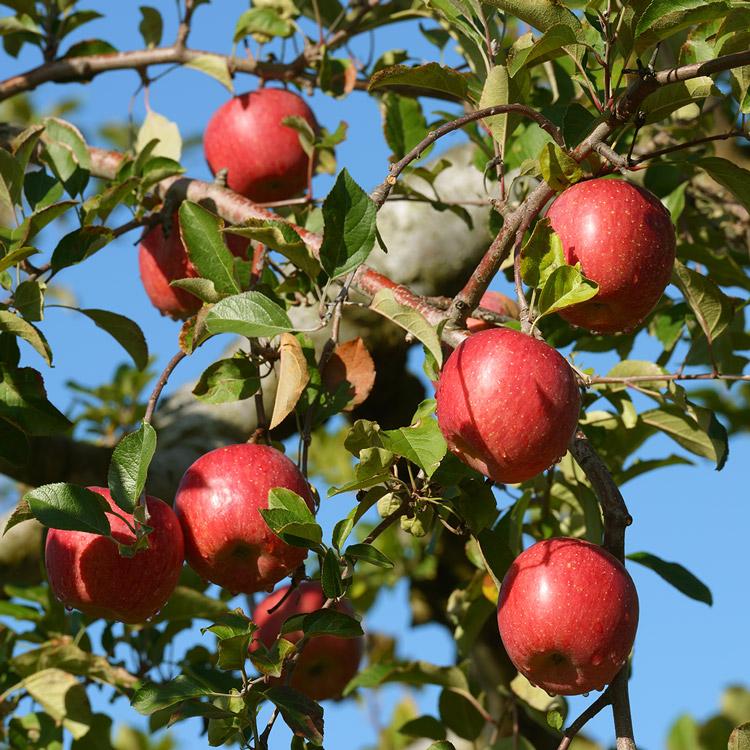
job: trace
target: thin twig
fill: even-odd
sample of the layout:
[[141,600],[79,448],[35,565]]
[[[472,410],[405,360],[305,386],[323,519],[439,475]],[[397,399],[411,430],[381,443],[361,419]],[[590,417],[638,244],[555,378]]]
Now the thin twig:
[[144,412],[143,422],[150,423],[152,419],[158,400],[172,373],[176,367],[187,355],[184,351],[180,350],[174,355],[165,368],[156,383],[148,401],[145,413]]
[[608,705],[611,705],[611,689],[608,687],[591,705],[587,707],[575,721],[565,730],[563,738],[558,746],[558,750],[567,750],[573,739],[589,721]]

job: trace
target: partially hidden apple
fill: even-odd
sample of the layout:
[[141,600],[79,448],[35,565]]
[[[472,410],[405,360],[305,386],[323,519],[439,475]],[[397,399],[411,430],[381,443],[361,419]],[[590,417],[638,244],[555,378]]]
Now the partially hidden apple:
[[[54,594],[66,607],[78,609],[89,616],[140,624],[156,614],[167,601],[177,584],[184,559],[183,537],[180,525],[171,507],[159,499],[147,495],[146,504],[149,515],[148,523],[153,529],[148,538],[148,549],[139,550],[133,557],[122,557],[114,541],[104,536],[78,531],[51,529],[48,534],[45,549],[45,560],[50,585]],[[122,519],[108,512],[112,537],[122,544],[132,544],[136,538]],[[132,522],[132,517],[114,504],[108,489],[90,486],[89,489],[105,498],[112,510]]]
[[[345,687],[357,672],[363,653],[363,637],[345,638],[327,635],[310,638],[304,647],[293,670],[289,684],[315,700],[321,700],[340,697]],[[255,607],[253,618],[259,629],[254,633],[250,648],[251,652],[258,649],[260,643],[270,648],[278,636],[285,621],[294,615],[311,613],[321,609],[326,599],[319,582],[302,582],[293,592],[288,585],[277,590]],[[354,611],[349,602],[342,600],[335,607],[345,614],[354,615]],[[302,636],[302,631],[292,631],[281,636],[295,644]]]
[[[154,306],[164,315],[177,319],[184,319],[196,313],[202,307],[202,301],[197,297],[186,290],[170,286],[171,281],[197,277],[198,273],[188,256],[186,248],[181,238],[178,214],[174,213],[171,219],[169,232],[165,234],[164,227],[159,223],[144,233],[139,246],[139,264],[141,280],[147,295]],[[233,255],[243,258],[247,255],[250,244],[249,240],[238,235],[227,234],[227,245]]]
[[566,321],[596,333],[627,332],[639,325],[658,302],[670,279],[675,258],[675,232],[668,212],[656,196],[644,189],[623,180],[598,178],[578,183],[568,188],[555,199],[547,213],[552,227],[562,241],[566,260],[570,265],[580,262],[583,275],[599,284],[598,294],[589,300],[562,310],[560,314]]
[[175,511],[183,527],[187,562],[202,577],[235,593],[251,593],[269,589],[304,561],[308,550],[286,544],[270,530],[259,511],[268,507],[269,492],[275,488],[286,488],[301,496],[312,510],[313,504],[310,489],[302,474],[293,462],[278,450],[265,445],[245,443],[218,448],[203,455],[188,468],[180,481],[175,500]]
[[[511,318],[518,319],[519,315],[519,308],[517,302],[509,297],[497,291],[488,291],[482,297],[480,301],[480,306],[492,312]],[[473,318],[471,317],[466,320],[466,328],[472,333],[496,327],[493,323],[485,321],[479,318]]]
[[516,483],[530,479],[562,458],[576,426],[581,404],[579,391],[573,371],[563,357],[552,347],[523,333],[506,328],[494,328],[473,334],[465,339],[448,358],[440,375],[436,392],[438,423],[450,450],[465,463],[497,482]]
[[315,132],[318,128],[314,115],[306,103],[294,93],[276,88],[262,88],[232,98],[220,107],[212,116],[206,128],[203,141],[205,157],[213,174],[227,168],[227,186],[236,192],[256,202],[273,202],[293,197],[307,186],[310,158],[300,144],[298,131],[282,122],[285,118],[294,116],[302,118]]
[[498,625],[503,644],[513,664],[529,681],[552,694],[575,695],[602,689],[611,681],[625,664],[634,642],[639,612],[637,592],[631,578],[622,564],[602,547],[580,539],[554,538],[535,543],[515,559],[503,581],[498,599]]

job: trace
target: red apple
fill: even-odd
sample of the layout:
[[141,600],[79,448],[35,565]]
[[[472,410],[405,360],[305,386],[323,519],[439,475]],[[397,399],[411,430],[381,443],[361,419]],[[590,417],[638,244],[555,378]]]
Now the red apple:
[[[193,278],[199,275],[189,258],[180,234],[178,214],[172,216],[169,234],[165,235],[163,225],[157,224],[144,234],[139,245],[139,263],[141,279],[145,290],[152,303],[164,315],[177,319],[184,319],[196,313],[203,304],[199,298],[185,290],[170,286],[171,281],[187,278]],[[228,234],[227,243],[230,250],[235,256],[244,258],[248,252],[249,240],[238,235]]]
[[[480,301],[480,306],[498,314],[511,318],[519,319],[519,308],[517,302],[502,293],[495,291],[488,291],[482,297]],[[478,318],[473,318],[469,317],[466,322],[466,328],[472,333],[496,327],[496,325]]]
[[626,662],[635,638],[639,609],[636,589],[624,566],[602,547],[579,539],[555,538],[536,543],[516,558],[503,581],[498,600],[498,626],[505,649],[516,668],[531,682],[552,694],[575,695],[601,689],[613,679]]
[[451,451],[464,462],[497,482],[515,484],[531,478],[563,457],[576,425],[580,408],[580,394],[572,369],[561,355],[547,344],[517,331],[506,328],[494,328],[468,336],[452,353],[443,367],[436,392],[438,423]]
[[[148,538],[149,548],[139,551],[131,558],[121,556],[115,543],[107,537],[78,531],[51,529],[47,536],[45,558],[50,585],[54,594],[66,607],[79,609],[87,615],[131,623],[141,623],[158,612],[175,589],[184,559],[183,535],[178,521],[171,507],[155,497],[147,496],[146,501],[150,518],[148,523],[153,529]],[[108,517],[113,538],[123,544],[131,544],[136,540],[122,519],[110,513]],[[112,509],[132,522],[133,517],[114,505],[109,490],[99,487],[88,487],[105,498]]]
[[[290,685],[316,700],[321,700],[340,697],[345,686],[357,672],[363,651],[363,638],[343,638],[332,636],[312,637],[305,645],[291,675]],[[318,581],[302,583],[289,594],[289,585],[277,590],[261,602],[254,611],[254,620],[259,629],[255,632],[250,647],[251,652],[257,649],[259,642],[270,648],[279,634],[283,623],[294,615],[311,613],[321,609],[326,599]],[[340,601],[336,608],[340,611],[353,616],[355,611],[348,602]],[[295,643],[303,636],[301,630],[283,634],[285,639]],[[283,599],[283,603],[274,612],[268,612]]]
[[218,448],[202,456],[188,468],[181,480],[175,499],[175,510],[181,523],[185,539],[186,557],[190,566],[204,578],[233,592],[251,593],[271,588],[304,561],[307,553],[306,549],[286,544],[270,530],[259,511],[268,507],[269,491],[274,488],[287,488],[304,498],[312,510],[313,504],[309,486],[295,464],[279,451],[269,446],[245,443]]
[[675,257],[675,233],[669,214],[657,197],[646,190],[622,180],[600,178],[577,183],[564,191],[553,203],[546,214],[563,244],[566,260],[570,264],[580,263],[584,275],[599,284],[599,292],[594,298],[561,311],[560,315],[569,322],[597,333],[613,333],[629,331],[638,326],[658,302],[670,279]]
[[271,202],[291,198],[306,187],[308,178],[309,158],[300,144],[298,131],[281,123],[284,118],[294,116],[302,117],[316,132],[318,127],[313,113],[304,101],[294,93],[279,89],[263,88],[232,98],[218,109],[210,120],[204,134],[204,150],[206,159],[213,174],[224,168],[228,169],[227,184],[234,191],[256,202]]

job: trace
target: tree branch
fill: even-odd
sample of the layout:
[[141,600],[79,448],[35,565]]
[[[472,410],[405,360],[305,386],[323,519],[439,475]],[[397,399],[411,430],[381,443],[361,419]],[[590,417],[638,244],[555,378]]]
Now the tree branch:
[[469,113],[454,120],[444,124],[432,131],[399,161],[391,165],[388,176],[385,181],[372,192],[371,197],[379,209],[384,204],[393,186],[404,169],[412,162],[419,158],[426,149],[440,138],[463,127],[472,122],[496,115],[511,113],[519,114],[534,121],[544,130],[549,133],[557,144],[564,148],[564,141],[560,130],[549,120],[531,107],[519,104],[508,104],[489,107]]

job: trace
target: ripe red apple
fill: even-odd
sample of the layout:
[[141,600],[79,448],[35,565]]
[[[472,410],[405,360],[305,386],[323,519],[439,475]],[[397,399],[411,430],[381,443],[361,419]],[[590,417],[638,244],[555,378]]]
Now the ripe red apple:
[[[121,556],[115,543],[107,537],[78,531],[51,529],[47,537],[45,552],[46,567],[52,592],[65,606],[78,609],[90,616],[139,624],[158,612],[175,589],[184,559],[183,535],[178,521],[171,507],[155,497],[147,496],[146,501],[150,518],[148,523],[153,529],[148,538],[149,548],[139,551],[131,558]],[[112,514],[108,514],[112,537],[122,544],[131,544],[136,540],[122,519]],[[112,509],[132,522],[132,517],[114,504],[108,488],[88,487],[105,498]]]
[[[172,215],[169,234],[165,235],[163,226],[159,224],[155,225],[144,234],[139,245],[139,263],[141,279],[145,290],[152,303],[164,315],[177,319],[184,319],[196,313],[203,304],[199,298],[185,290],[170,286],[171,281],[198,277],[198,272],[190,260],[180,234],[178,213]],[[250,241],[238,235],[228,234],[227,245],[232,253],[238,257],[246,257]]]
[[552,204],[547,213],[552,227],[563,243],[566,260],[570,265],[580,262],[584,275],[599,284],[599,292],[594,298],[561,311],[560,315],[569,322],[597,333],[613,333],[630,331],[641,323],[658,302],[670,279],[675,257],[675,233],[669,214],[657,197],[646,190],[623,180],[598,178],[578,183],[565,190]]
[[546,344],[525,334],[506,328],[495,328],[473,334],[464,340],[447,359],[440,376],[436,393],[438,423],[451,451],[464,462],[497,482],[517,483],[531,478],[563,457],[576,425],[580,408],[580,395],[572,369],[558,352]]
[[638,620],[638,596],[632,580],[623,565],[602,547],[579,539],[555,538],[536,543],[516,558],[503,581],[498,600],[498,625],[503,644],[513,664],[529,681],[553,694],[575,695],[601,689],[613,679],[626,662],[634,641]]
[[[482,297],[480,301],[480,306],[498,314],[508,317],[518,319],[519,315],[519,308],[517,302],[502,293],[495,291],[488,291]],[[472,333],[496,327],[496,325],[478,318],[470,318],[466,319],[466,328]]]
[[304,498],[312,510],[313,502],[309,487],[296,465],[279,451],[269,446],[245,443],[218,448],[202,456],[188,468],[182,478],[176,494],[175,510],[183,528],[187,561],[192,568],[204,578],[233,592],[251,593],[270,588],[304,561],[307,553],[306,549],[286,544],[270,530],[258,510],[268,508],[269,491],[274,488],[287,488]]
[[[305,645],[291,675],[290,685],[316,700],[321,700],[340,697],[345,686],[357,672],[363,651],[363,638],[343,638],[332,636],[312,637]],[[302,583],[287,595],[289,586],[278,589],[260,603],[254,611],[254,620],[259,629],[255,632],[250,647],[251,652],[257,649],[259,642],[270,648],[276,639],[284,622],[294,615],[311,613],[321,609],[326,599],[318,581]],[[348,602],[340,601],[336,608],[340,611],[353,616],[355,611]],[[285,639],[295,643],[302,637],[302,630],[283,634]],[[274,612],[268,612],[283,599],[283,603]]]
[[280,89],[263,88],[232,98],[218,109],[211,118],[204,134],[204,154],[213,174],[224,168],[228,169],[227,184],[234,191],[256,202],[273,202],[293,197],[307,186],[309,159],[299,142],[298,132],[291,127],[281,124],[284,117],[301,116],[316,132],[318,128],[314,115],[306,103],[294,93]]

